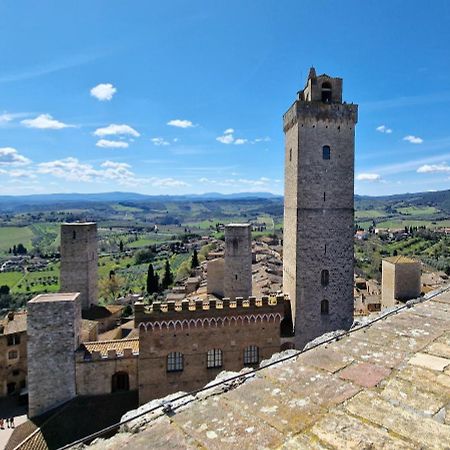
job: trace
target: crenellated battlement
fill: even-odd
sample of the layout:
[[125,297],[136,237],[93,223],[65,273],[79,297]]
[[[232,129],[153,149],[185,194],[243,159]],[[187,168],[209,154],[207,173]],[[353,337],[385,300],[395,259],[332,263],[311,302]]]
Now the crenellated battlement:
[[291,128],[296,123],[300,120],[304,123],[311,122],[311,126],[318,121],[331,121],[336,122],[336,126],[342,126],[343,123],[348,122],[350,126],[354,126],[358,119],[358,106],[354,104],[325,104],[321,102],[304,102],[297,99],[283,116],[283,127],[285,132]]
[[251,296],[247,298],[238,297],[234,300],[228,298],[209,300],[188,300],[168,302],[155,302],[149,306],[139,303],[135,303],[135,326],[141,329],[159,329],[177,327],[203,326],[212,324],[216,326],[225,324],[263,321],[268,320],[281,320],[284,316],[285,294],[259,297]]

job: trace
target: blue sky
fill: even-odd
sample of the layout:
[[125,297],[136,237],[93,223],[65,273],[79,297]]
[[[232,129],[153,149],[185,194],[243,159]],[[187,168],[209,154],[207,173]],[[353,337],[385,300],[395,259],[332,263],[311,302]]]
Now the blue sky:
[[283,193],[283,145],[282,116],[303,86],[309,67],[344,79],[344,100],[359,104],[359,120],[356,133],[356,193],[374,195],[447,189],[450,185],[450,2],[386,1],[247,1],[137,1],[109,0],[45,1],[0,0],[0,194],[23,194],[57,192],[104,192],[116,190],[158,194],[259,191]]

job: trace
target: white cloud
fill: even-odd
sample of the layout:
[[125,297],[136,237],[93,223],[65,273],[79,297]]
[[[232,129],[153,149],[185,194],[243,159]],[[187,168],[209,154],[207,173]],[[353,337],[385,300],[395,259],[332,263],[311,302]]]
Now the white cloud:
[[22,124],[29,128],[46,129],[61,129],[71,127],[73,127],[73,125],[66,124],[55,119],[49,114],[42,114],[33,119],[26,119],[21,121]]
[[[159,146],[167,146],[171,144],[163,138],[161,137],[156,137],[151,139],[154,145]],[[175,139],[174,142],[176,142]]]
[[430,165],[426,164],[418,168],[417,171],[419,173],[450,173],[450,167],[447,163],[443,162],[445,163]]
[[393,130],[389,128],[384,125],[381,125],[377,127],[376,130],[382,133],[391,134]]
[[356,176],[356,180],[361,181],[365,181],[376,182],[381,181],[381,177],[379,174],[373,173],[361,173]]
[[423,139],[422,138],[411,135],[408,135],[404,137],[403,140],[407,141],[413,144],[419,144],[423,143]]
[[236,145],[241,145],[246,143],[247,141],[247,139],[245,139],[239,138],[235,140],[234,143]]
[[270,138],[266,136],[267,137],[262,138],[258,138],[254,139],[253,143],[265,142],[269,142],[271,140]]
[[124,124],[111,124],[106,127],[95,129],[94,135],[101,137],[105,136],[114,135],[130,135],[135,137],[139,137],[140,133],[128,125]]
[[225,134],[233,134],[235,130],[233,128],[229,128],[225,130],[224,133]]
[[97,147],[106,148],[128,148],[129,146],[130,145],[126,142],[122,141],[113,141],[104,139],[100,139],[96,144]]
[[0,114],[0,124],[9,122],[13,120],[14,118],[12,114],[4,113],[2,114]]
[[113,97],[117,90],[111,83],[101,83],[94,87],[90,90],[90,94],[94,97],[101,101],[110,101]]
[[11,177],[16,178],[36,178],[36,176],[32,171],[28,171],[15,169],[14,170],[4,171],[2,171]]
[[234,142],[234,138],[232,134],[225,134],[222,136],[220,136],[216,138],[216,140],[224,144],[230,144]]
[[142,186],[144,184],[162,188],[188,186],[186,182],[172,178],[140,177],[133,172],[131,167],[128,163],[111,161],[107,160],[102,163],[97,168],[90,164],[80,162],[77,158],[69,157],[68,158],[41,163],[37,165],[36,173],[41,174],[49,175],[71,181],[100,183],[114,183],[126,186]]
[[194,125],[191,121],[187,120],[174,119],[167,122],[167,125],[176,127],[181,128],[187,128],[194,127]]
[[153,178],[149,180],[153,186],[162,187],[178,187],[189,186],[189,184],[183,181],[171,178],[164,178],[160,179],[156,178]]
[[31,164],[31,160],[20,154],[18,152],[16,149],[9,147],[0,148],[0,165],[5,166],[16,166]]

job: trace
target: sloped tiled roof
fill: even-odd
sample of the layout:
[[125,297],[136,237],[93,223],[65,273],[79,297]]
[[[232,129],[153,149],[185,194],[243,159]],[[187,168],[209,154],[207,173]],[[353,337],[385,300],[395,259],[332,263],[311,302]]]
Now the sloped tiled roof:
[[399,255],[398,256],[388,257],[384,259],[384,260],[389,262],[393,264],[415,264],[419,262],[419,261],[405,256]]
[[4,326],[3,333],[4,335],[18,333],[27,331],[27,314],[24,312],[15,312],[13,316],[13,320],[10,320],[7,314],[4,319],[0,321],[0,325]]
[[116,450],[155,448],[188,449],[194,448],[217,449],[273,448],[284,449],[354,449],[367,448],[404,449],[421,448],[448,449],[450,445],[450,290],[431,299],[383,318],[329,343],[323,344],[288,361],[260,370],[238,387],[215,395],[197,394],[188,405],[167,415],[160,412],[142,417],[128,426],[135,433],[120,433],[113,438],[93,445],[94,449]]
[[100,352],[102,356],[106,357],[109,350],[115,350],[119,354],[123,353],[123,349],[132,349],[134,353],[139,353],[139,338],[134,338],[132,339],[128,339],[114,340],[104,341],[86,342],[82,344],[82,348],[89,353],[96,351]]

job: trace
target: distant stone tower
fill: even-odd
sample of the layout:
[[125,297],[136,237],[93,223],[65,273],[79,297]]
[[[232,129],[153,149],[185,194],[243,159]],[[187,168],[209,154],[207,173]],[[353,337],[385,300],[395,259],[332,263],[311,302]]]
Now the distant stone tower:
[[96,223],[66,223],[61,225],[61,245],[60,292],[79,292],[80,294],[82,309],[88,309],[93,304],[97,304],[98,290],[98,262],[97,239],[97,227]]
[[27,326],[28,342],[27,340],[28,367],[29,417],[34,417],[54,408],[76,396],[75,351],[80,344],[81,322],[81,308],[80,295],[76,293],[59,293],[39,295],[28,302]]
[[224,296],[233,299],[237,297],[242,297],[247,298],[252,295],[252,258],[251,235],[251,224],[230,224],[225,227],[225,242],[224,265]]
[[342,79],[325,75],[316,76],[315,70],[311,68],[305,88],[298,93],[298,98],[283,117],[285,137],[285,184],[284,217],[283,278],[283,291],[290,295],[295,331],[295,342],[299,349],[309,341],[326,332],[338,329],[348,329],[353,323],[353,262],[354,198],[354,138],[357,119],[357,105],[342,103]]

